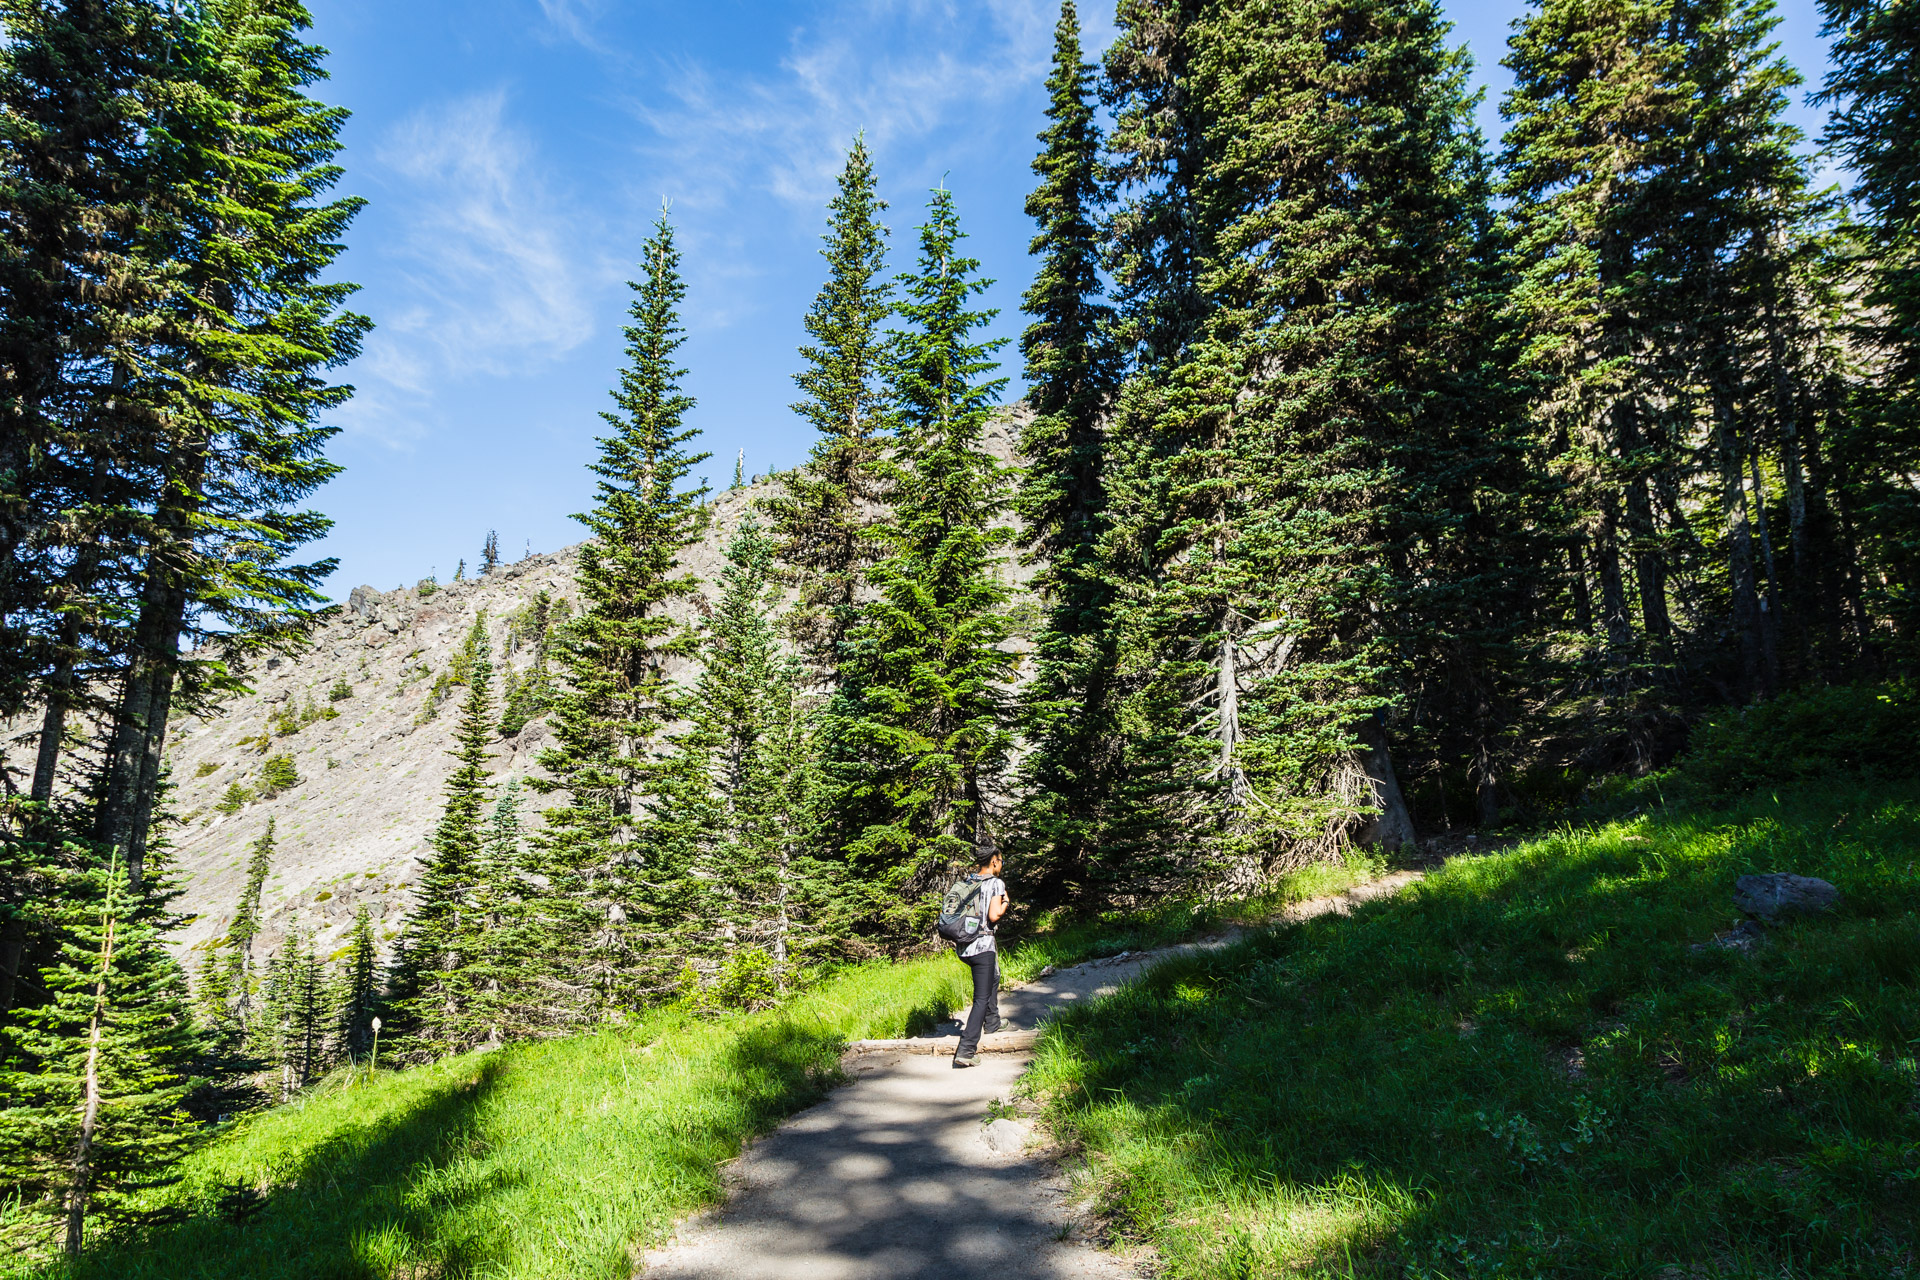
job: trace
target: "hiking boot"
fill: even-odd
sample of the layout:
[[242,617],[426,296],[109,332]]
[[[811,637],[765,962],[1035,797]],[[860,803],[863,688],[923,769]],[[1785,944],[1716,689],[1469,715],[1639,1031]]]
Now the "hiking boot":
[[1003,1022],[1000,1018],[996,1017],[983,1024],[983,1034],[995,1034],[1002,1030]]
[[955,1069],[968,1068],[972,1067],[976,1065],[972,1056],[963,1056],[956,1054],[952,1064]]

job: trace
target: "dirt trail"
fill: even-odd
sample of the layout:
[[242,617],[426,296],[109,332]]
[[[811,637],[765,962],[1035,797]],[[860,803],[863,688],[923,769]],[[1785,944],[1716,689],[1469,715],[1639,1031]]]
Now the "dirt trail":
[[[955,1070],[949,1057],[895,1051],[861,1054],[848,1061],[854,1080],[756,1144],[728,1169],[730,1200],[721,1210],[688,1220],[665,1246],[647,1255],[640,1272],[650,1280],[1111,1280],[1142,1274],[1130,1261],[1098,1248],[1086,1235],[1084,1217],[1066,1203],[1066,1179],[1050,1161],[1021,1151],[996,1152],[988,1143],[983,1122],[991,1100],[1009,1098],[1031,1055],[1024,1053],[982,1055],[972,1069]],[[1102,997],[1171,955],[1228,945],[1237,934],[1075,966],[1001,993],[1002,1016],[1014,1027],[1030,1028],[1053,1011]],[[1354,903],[1389,896],[1419,876],[1410,872],[1391,875],[1345,894],[1298,904],[1283,918],[1296,919],[1350,910]]]

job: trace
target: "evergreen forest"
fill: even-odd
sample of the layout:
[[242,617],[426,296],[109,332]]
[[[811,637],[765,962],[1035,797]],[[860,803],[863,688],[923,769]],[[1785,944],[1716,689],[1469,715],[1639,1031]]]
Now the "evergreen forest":
[[[533,667],[506,667],[482,614],[431,699],[453,723],[455,761],[400,936],[380,939],[364,907],[332,957],[296,930],[266,946],[277,827],[259,830],[225,932],[185,961],[168,729],[213,713],[332,617],[318,509],[349,365],[373,325],[338,274],[359,199],[339,192],[345,108],[323,102],[327,60],[300,0],[0,0],[0,719],[11,725],[0,803],[0,1244],[33,1276],[86,1275],[87,1257],[183,1229],[182,1172],[234,1121],[352,1079],[427,1091],[476,1050],[557,1054],[667,1017],[699,1063],[728,1019],[809,1007],[837,1042],[913,1016],[907,995],[868,993],[879,1015],[827,1012],[826,985],[929,964],[941,894],[980,854],[1003,853],[1033,957],[1076,958],[1339,871],[1431,864],[1444,852],[1668,805],[1661,780],[1726,799],[1861,767],[1911,778],[1920,599],[1920,8],[1893,0],[1820,0],[1833,72],[1808,85],[1780,49],[1771,0],[1533,0],[1508,39],[1500,139],[1481,136],[1469,61],[1435,0],[1118,0],[1116,40],[1091,59],[1073,0],[1061,3],[1029,191],[1030,261],[984,263],[969,254],[963,189],[890,210],[865,136],[851,138],[822,229],[815,295],[792,368],[794,426],[810,450],[725,538],[723,570],[703,580],[685,562],[714,521],[697,405],[684,388],[688,289],[670,209],[636,247],[621,346],[579,501],[584,535],[573,592],[510,622]],[[1188,1275],[1295,1274],[1150,1225],[1193,1208],[1143,1155],[1110,1201]],[[1350,950],[1307,961],[1281,943],[1192,981],[1236,993],[1276,966],[1321,974],[1265,1060],[1296,1054],[1333,988],[1393,998]],[[1505,1270],[1379,1228],[1358,1275],[1615,1275],[1603,1260],[1517,1270],[1528,1242],[1501,1236]],[[1854,1211],[1884,1193],[1915,1223],[1912,1109],[1863,1137]],[[1128,1046],[1187,1015],[1167,983],[1084,1034]],[[1471,882],[1495,896],[1561,882],[1598,853],[1572,846]],[[1059,1124],[1087,1145],[1180,1139],[1087,1103]],[[1040,1059],[1057,1107],[1106,1087],[1109,1057]],[[270,1199],[240,1179],[202,1187],[211,1221],[246,1224]],[[496,778],[497,744],[543,719],[549,730],[532,777]],[[1016,345],[992,337],[991,278],[1028,278]],[[1767,1275],[1914,1274],[1841,1250]],[[484,1251],[336,1274],[479,1276]],[[1480,1125],[1535,1180],[1537,1136],[1496,1115]],[[234,806],[299,785],[293,756],[273,755]],[[812,1090],[830,1069],[789,1045],[780,1076]],[[1892,1020],[1913,1036],[1913,959],[1885,961],[1906,1002]],[[735,1145],[789,1104],[757,1099],[724,1138]],[[1246,1020],[1210,1004],[1205,1036],[1232,1042]],[[1826,114],[1817,138],[1786,121],[1802,94]],[[1178,1177],[1222,1180],[1266,1149]],[[473,562],[484,579],[502,565],[493,532]]]

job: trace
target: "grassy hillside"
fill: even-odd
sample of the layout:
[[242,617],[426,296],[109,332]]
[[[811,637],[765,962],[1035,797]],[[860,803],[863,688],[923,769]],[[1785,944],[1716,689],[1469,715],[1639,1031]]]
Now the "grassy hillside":
[[[133,1240],[93,1250],[78,1269],[0,1266],[0,1276],[113,1280],[441,1280],[483,1276],[493,1280],[625,1280],[643,1248],[663,1237],[675,1220],[718,1199],[720,1167],[748,1138],[815,1100],[838,1080],[838,1056],[846,1040],[921,1032],[969,999],[966,970],[946,955],[845,971],[777,1012],[713,1017],[663,1010],[620,1030],[456,1058],[367,1080],[340,1075],[293,1104],[242,1119],[224,1129],[188,1161],[184,1182],[156,1197],[156,1206],[180,1220]],[[1162,944],[1225,924],[1263,918],[1289,902],[1347,887],[1378,869],[1357,860],[1299,873],[1259,900],[1209,907],[1174,902],[1141,916],[1037,923],[1006,955],[1009,979],[1029,977],[1045,966]]]
[[[1920,1225],[1920,913],[1920,783],[1812,782],[1719,810],[1660,811],[1536,838],[1502,854],[1458,861],[1394,901],[1261,936],[1224,953],[1165,965],[1138,987],[1053,1025],[1029,1082],[1057,1128],[1085,1152],[1090,1189],[1123,1229],[1157,1243],[1174,1277],[1283,1275],[1767,1277],[1915,1275]],[[1777,928],[1751,953],[1712,944],[1738,918],[1728,898],[1738,874],[1779,870],[1826,877],[1847,894],[1838,913]]]

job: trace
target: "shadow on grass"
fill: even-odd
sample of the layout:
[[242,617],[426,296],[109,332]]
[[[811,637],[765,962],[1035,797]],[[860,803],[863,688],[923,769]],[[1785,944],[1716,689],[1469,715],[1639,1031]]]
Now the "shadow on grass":
[[[1054,1116],[1085,1143],[1107,1208],[1129,1227],[1156,1238],[1176,1275],[1235,1276],[1308,1269],[1388,1275],[1876,1276],[1911,1274],[1920,1222],[1920,1134],[1913,1046],[1920,1041],[1920,878],[1920,785],[1824,785],[1715,815],[1671,814],[1535,841],[1505,855],[1457,863],[1400,900],[1262,935],[1221,954],[1176,960],[1110,1001],[1062,1017],[1043,1047],[1034,1084],[1051,1092]],[[1736,918],[1728,896],[1738,874],[1773,869],[1827,877],[1848,896],[1838,914],[1783,926],[1751,953],[1713,944]]]
[[[474,1117],[496,1084],[503,1065],[496,1057],[449,1072],[408,1106],[365,1126],[346,1127],[300,1151],[292,1161],[201,1176],[179,1190],[192,1216],[183,1223],[90,1251],[76,1268],[57,1267],[44,1273],[48,1277],[101,1280],[385,1280],[392,1276],[435,1277],[463,1275],[479,1260],[449,1254],[436,1238],[435,1223],[454,1206],[444,1195],[428,1198],[416,1193],[421,1174],[457,1162],[475,1143]],[[221,1205],[253,1199],[246,1192],[265,1193],[238,1222]],[[490,1189],[477,1184],[464,1189],[461,1198],[478,1198]]]

